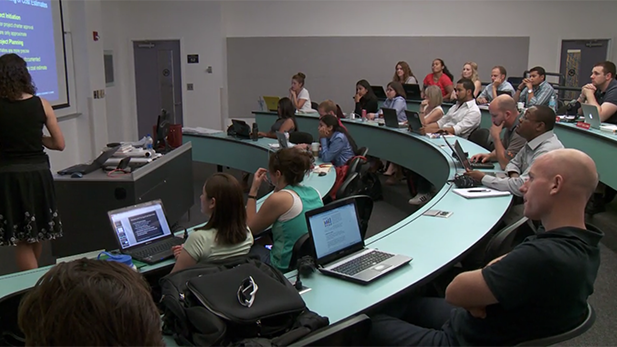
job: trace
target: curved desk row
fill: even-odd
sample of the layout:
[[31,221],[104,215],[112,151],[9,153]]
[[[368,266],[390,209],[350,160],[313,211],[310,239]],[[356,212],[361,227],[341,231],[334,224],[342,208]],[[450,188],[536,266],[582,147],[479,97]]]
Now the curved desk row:
[[[256,142],[249,140],[238,140],[221,133],[208,136],[192,135],[183,135],[183,142],[192,142],[193,148],[192,154],[194,161],[206,162],[236,168],[250,172],[254,172],[261,167],[267,167],[270,144],[276,143],[276,140],[266,139],[260,139]],[[0,276],[0,302],[14,295],[19,295],[33,286],[53,265],[37,269]],[[331,169],[325,177],[312,173],[304,180],[305,184],[312,186],[319,191],[322,197],[328,193],[335,181],[335,170]],[[148,265],[138,269],[144,274],[156,272],[170,271],[176,260],[171,259],[152,265]],[[264,201],[265,197],[258,201],[258,209]],[[182,232],[176,234],[180,236]]]
[[[609,159],[617,150],[617,134],[609,133],[594,129],[587,130],[582,128],[577,127],[572,123],[557,122],[555,127],[554,132],[566,148],[574,148],[582,151],[586,153],[595,161],[600,178],[599,180],[617,191],[617,161]],[[276,118],[276,114],[271,112],[253,112],[257,119],[260,129],[269,129]],[[305,116],[298,116],[297,121],[301,131],[306,131],[317,137],[317,129],[312,122],[306,120]],[[487,105],[480,106],[482,117],[480,126],[484,128],[490,128],[492,122],[490,112],[489,114]],[[407,109],[418,112],[420,108],[420,101],[413,101],[407,100]],[[448,111],[452,104],[443,104],[444,113]],[[352,133],[355,139],[356,135]],[[382,101],[379,102],[381,107]]]
[[[453,186],[446,182],[454,177],[455,173],[463,170],[452,158],[443,138],[433,139],[408,132],[404,129],[394,129],[378,126],[373,122],[363,122],[351,120],[342,120],[359,146],[366,146],[370,148],[369,154],[400,164],[415,171],[433,183],[439,191],[433,199],[413,214],[365,241],[368,246],[390,252],[406,255],[414,258],[410,265],[397,270],[385,277],[363,286],[316,273],[309,278],[303,279],[303,284],[313,289],[302,295],[309,308],[322,315],[328,316],[333,323],[366,310],[409,288],[424,282],[461,259],[464,254],[493,228],[507,211],[512,200],[511,196],[468,200],[452,192]],[[317,114],[299,115],[297,121],[300,130],[309,132],[316,136],[318,120]],[[256,121],[261,129],[268,129],[277,117],[274,113],[256,112]],[[487,151],[466,140],[457,138],[465,151],[471,155]],[[452,216],[446,219],[421,215],[430,208],[453,212]],[[454,138],[450,136],[449,141],[454,142]]]

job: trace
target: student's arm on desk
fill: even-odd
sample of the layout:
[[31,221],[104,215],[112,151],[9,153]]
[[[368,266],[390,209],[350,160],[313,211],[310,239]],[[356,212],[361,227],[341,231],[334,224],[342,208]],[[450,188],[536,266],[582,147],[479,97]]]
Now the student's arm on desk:
[[173,268],[170,273],[173,273],[193,266],[197,264],[197,262],[186,250],[182,249],[179,252],[178,256],[176,258],[176,262]]
[[597,107],[600,117],[601,121],[604,122],[610,118],[617,110],[617,105],[613,101],[617,101],[617,90],[613,90],[606,94],[604,99],[605,101],[600,105],[597,101],[594,94],[595,90],[583,87],[582,91],[582,95],[584,95],[588,104],[592,105]]

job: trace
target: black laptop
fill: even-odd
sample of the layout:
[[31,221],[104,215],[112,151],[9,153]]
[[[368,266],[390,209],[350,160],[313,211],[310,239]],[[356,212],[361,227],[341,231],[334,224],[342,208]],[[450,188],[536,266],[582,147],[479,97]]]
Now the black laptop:
[[387,97],[384,89],[383,86],[371,86],[371,88],[378,99],[386,99]]
[[409,100],[422,100],[422,98],[419,84],[403,84],[403,88],[406,94],[406,99]]
[[446,138],[443,139],[452,151],[455,158],[456,158],[461,162],[463,166],[467,171],[471,171],[473,169],[486,169],[493,170],[495,167],[493,163],[489,162],[490,163],[472,162],[470,161],[467,154],[463,150],[457,139],[455,142],[454,147],[448,142]]
[[416,133],[420,133],[420,130],[423,126],[419,113],[414,111],[406,110],[405,111],[408,122],[408,131]]
[[57,173],[61,175],[66,175],[76,173],[87,174],[95,171],[101,168],[103,168],[106,161],[111,158],[120,147],[121,146],[117,146],[105,150],[94,160],[88,164],[80,164],[69,167],[59,171]]
[[406,128],[408,124],[404,123],[399,123],[398,120],[397,111],[394,109],[386,108],[382,108],[384,121],[386,127],[393,128]]
[[172,247],[183,243],[184,239],[174,236],[166,219],[161,199],[131,206],[125,208],[109,211],[108,214],[121,253],[130,255],[132,258],[148,264],[153,264],[173,257]]

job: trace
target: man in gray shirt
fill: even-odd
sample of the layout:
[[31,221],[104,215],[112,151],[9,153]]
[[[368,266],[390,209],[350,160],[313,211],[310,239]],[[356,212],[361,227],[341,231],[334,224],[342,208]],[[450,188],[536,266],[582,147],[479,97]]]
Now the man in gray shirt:
[[521,118],[520,123],[516,130],[518,134],[527,140],[527,143],[507,165],[505,170],[509,177],[507,178],[498,178],[479,171],[470,171],[465,174],[480,182],[487,187],[502,191],[508,191],[517,196],[522,196],[520,188],[524,183],[533,162],[542,155],[550,151],[564,147],[552,130],[555,124],[556,116],[553,110],[546,106],[538,105],[529,108]]
[[476,100],[478,104],[482,104],[489,103],[498,96],[503,93],[512,96],[515,94],[515,90],[513,86],[507,81],[507,74],[506,69],[502,66],[496,66],[492,68],[491,77],[492,83],[486,86]]
[[[493,125],[491,127],[490,132],[495,148],[491,153],[474,155],[471,159],[472,162],[486,162],[495,161],[499,162],[501,169],[504,170],[506,166],[516,155],[526,143],[526,140],[515,131],[519,125],[519,114],[516,104],[510,95],[501,95],[493,100],[489,107]],[[504,127],[506,128],[502,138],[499,137]]]

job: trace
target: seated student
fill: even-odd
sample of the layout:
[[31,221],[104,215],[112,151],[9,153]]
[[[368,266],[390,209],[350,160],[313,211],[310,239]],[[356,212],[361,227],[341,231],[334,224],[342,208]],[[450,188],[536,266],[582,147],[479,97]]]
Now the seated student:
[[[282,271],[287,271],[289,267],[294,244],[300,237],[308,232],[304,213],[308,211],[323,206],[322,200],[318,191],[313,188],[301,184],[303,180],[311,169],[313,156],[307,151],[293,147],[278,150],[270,155],[268,169],[261,168],[256,171],[249,193],[246,207],[248,225],[254,236],[272,225],[272,232],[273,244],[270,255],[271,264]],[[265,201],[257,212],[256,207],[256,196],[263,181],[270,181],[269,183],[274,186],[274,191]]]
[[410,298],[400,303],[403,309],[399,319],[384,315],[373,316],[368,345],[393,346],[512,346],[522,342],[560,334],[581,323],[587,314],[587,301],[593,290],[600,263],[599,242],[604,235],[601,231],[585,224],[584,213],[585,205],[598,181],[596,166],[588,155],[573,149],[560,149],[546,154],[533,163],[529,178],[521,188],[525,200],[524,213],[531,220],[541,220],[547,232],[529,237],[507,254],[497,258],[481,269],[461,273],[447,286],[445,298]]
[[[475,87],[473,93],[475,99],[482,90],[482,85],[478,75],[478,67],[477,63],[473,62],[466,62],[463,67],[461,75],[461,79],[469,79],[473,82]],[[451,100],[455,100],[457,96],[453,93],[450,98]]]
[[424,99],[421,103],[420,112],[419,112],[421,117],[426,124],[434,123],[441,119],[445,115],[441,106],[443,99],[440,88],[433,85],[427,88],[424,93]]
[[[577,100],[581,103],[585,103],[596,106],[598,109],[601,121],[614,124],[617,124],[617,92],[616,67],[614,63],[609,61],[605,61],[597,64],[593,67],[591,77],[591,83],[584,86],[581,90],[581,94]],[[580,108],[578,113],[582,115]]]
[[422,129],[422,133],[429,133],[444,132],[449,134],[467,138],[472,131],[479,127],[481,120],[481,113],[474,99],[473,95],[474,85],[472,81],[468,79],[462,79],[457,81],[456,90],[457,101],[456,105],[452,106],[446,114],[436,122],[427,124]]
[[[516,104],[510,95],[501,95],[493,100],[489,107],[489,112],[492,118],[492,124],[490,132],[495,148],[491,153],[474,155],[470,161],[486,163],[484,162],[496,161],[500,163],[501,170],[505,170],[507,165],[516,155],[526,143],[526,140],[516,131],[519,125],[519,114]],[[499,137],[504,127],[506,128],[502,138]]]
[[355,102],[355,106],[354,113],[358,115],[362,115],[362,110],[366,110],[367,114],[370,113],[377,113],[379,109],[378,100],[371,87],[368,81],[363,79],[356,83],[356,93],[354,97]]
[[259,137],[265,137],[272,138],[276,139],[276,132],[288,132],[299,131],[296,121],[295,114],[295,108],[292,102],[289,98],[285,97],[279,100],[277,109],[278,113],[278,118],[272,126],[269,132],[259,132]]
[[549,106],[548,105],[552,96],[556,95],[553,87],[545,80],[546,74],[544,68],[537,66],[529,70],[529,77],[524,79],[518,87],[513,99],[517,102],[523,102],[526,108],[537,105]]
[[491,77],[492,83],[486,86],[477,98],[477,104],[484,104],[489,103],[498,96],[499,92],[505,92],[512,96],[515,92],[514,88],[507,80],[507,74],[506,69],[502,66],[494,66],[491,72]]
[[151,295],[149,286],[140,273],[119,262],[81,258],[77,260],[57,264],[41,277],[30,291],[24,296],[19,307],[18,324],[25,337],[25,345],[30,346],[164,346],[162,338],[160,315]]
[[331,162],[336,167],[345,165],[350,159],[354,157],[357,151],[356,143],[346,129],[340,125],[340,121],[335,117],[331,115],[326,115],[320,119],[318,129],[320,138],[321,148],[319,152],[319,157],[325,162]]
[[407,62],[403,61],[399,61],[395,66],[395,72],[392,81],[401,83],[402,84],[419,84],[415,76],[411,70]]
[[193,266],[198,263],[210,260],[217,260],[249,253],[250,249],[253,244],[253,237],[247,226],[242,187],[235,177],[225,173],[214,173],[205,183],[200,197],[202,213],[209,217],[207,224],[191,233],[184,244],[172,248],[176,257],[176,263],[171,273]]
[[[617,124],[617,92],[616,67],[614,63],[609,61],[605,61],[596,64],[592,70],[591,79],[591,83],[584,86],[578,99],[579,103],[586,103],[596,106],[602,122]],[[612,194],[607,192],[607,185],[600,183],[588,206],[588,214],[592,215],[601,212],[605,211],[605,205],[612,200]],[[579,114],[582,115],[582,109],[579,108]]]
[[289,90],[290,94],[289,98],[291,99],[292,103],[296,109],[300,112],[311,112],[312,110],[311,101],[308,90],[304,87],[306,75],[301,72],[299,72],[292,77],[292,82],[291,87]]
[[435,59],[432,64],[432,73],[427,74],[427,75],[423,81],[423,88],[425,89],[431,85],[437,85],[441,90],[444,101],[449,101],[452,94],[454,90],[452,80],[453,82],[453,75],[449,71],[445,65],[444,61],[441,59]]
[[[405,99],[406,95],[401,83],[397,82],[389,82],[386,89],[386,94],[387,98],[383,104],[381,108],[386,108],[395,109],[397,113],[397,118],[399,122],[406,122],[407,120],[405,112],[407,105]],[[378,113],[368,113],[367,118],[371,120],[381,116],[382,118],[383,110],[380,109]]]
[[486,174],[477,170],[464,173],[485,186],[502,191],[508,191],[517,196],[522,196],[520,188],[526,180],[533,162],[546,153],[554,150],[564,148],[562,144],[554,133],[553,130],[555,124],[556,116],[553,110],[546,106],[537,105],[528,109],[520,119],[520,123],[516,130],[519,135],[527,141],[527,142],[513,158],[509,162],[506,166],[504,171],[508,174],[509,178],[500,178]]

